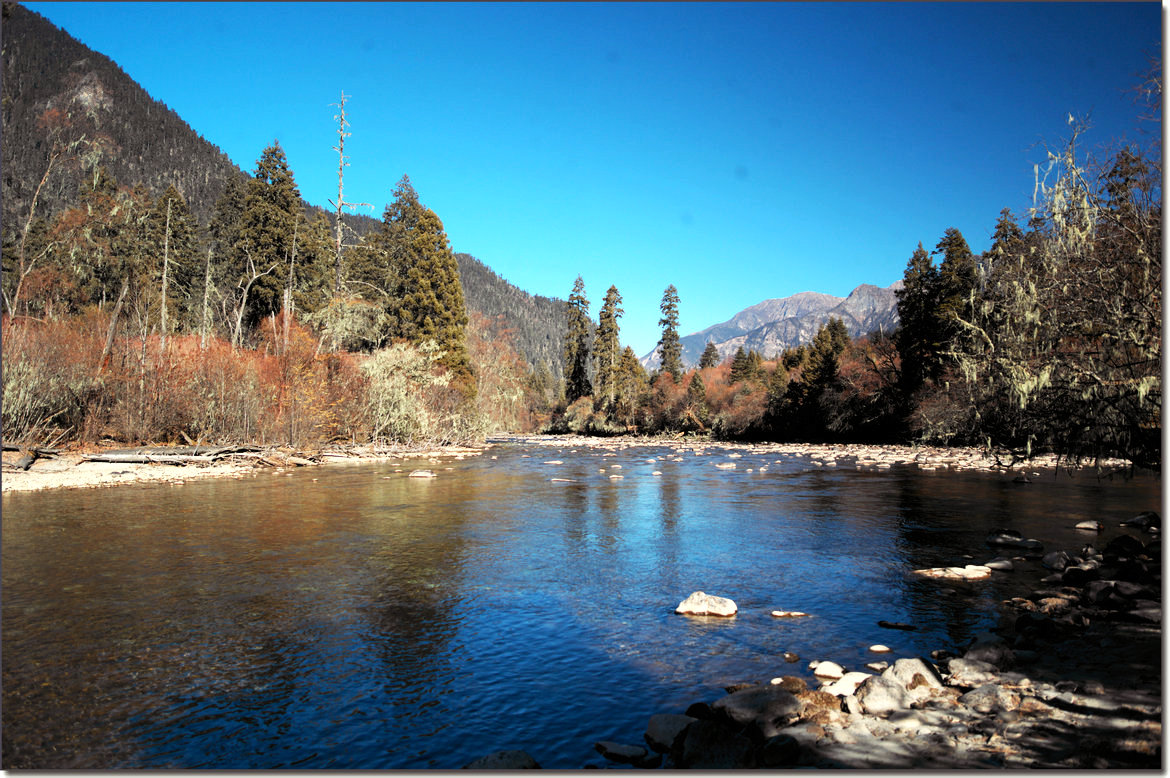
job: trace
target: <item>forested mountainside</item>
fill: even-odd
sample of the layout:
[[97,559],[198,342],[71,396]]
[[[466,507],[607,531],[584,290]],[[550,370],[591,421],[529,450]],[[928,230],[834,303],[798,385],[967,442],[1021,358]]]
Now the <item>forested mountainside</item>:
[[[34,190],[47,169],[54,144],[50,134],[64,122],[71,122],[73,133],[101,140],[100,161],[119,182],[144,184],[158,194],[172,184],[182,193],[197,220],[205,225],[228,176],[240,170],[217,146],[205,139],[162,102],[153,98],[106,55],[95,52],[38,14],[16,3],[4,2],[0,32],[3,51],[2,122],[3,218],[5,225],[25,216]],[[75,173],[62,168],[53,175],[39,197],[38,213],[56,213],[77,200],[78,179]]]
[[[101,166],[121,185],[143,184],[156,197],[172,185],[181,194],[202,231],[208,227],[228,179],[250,177],[213,143],[201,136],[164,103],[153,98],[108,57],[89,48],[41,16],[17,3],[5,2],[0,36],[3,50],[2,220],[7,234],[23,229],[34,192],[48,169],[50,173],[37,198],[36,216],[48,219],[77,204],[79,197],[79,164],[63,164],[63,156],[49,166],[55,148],[83,136],[98,143],[74,149],[89,157],[85,164]],[[533,368],[546,361],[553,376],[561,375],[561,342],[564,332],[564,304],[554,299],[532,296],[513,286],[467,253],[458,257],[467,308],[495,322],[504,316],[518,351]],[[360,239],[380,229],[382,221],[358,213],[342,217]],[[302,202],[308,223],[323,216],[332,228],[335,214]]]
[[[896,290],[903,284],[900,280],[884,289],[868,284],[859,285],[845,298],[815,292],[802,292],[788,297],[766,300],[741,311],[727,321],[681,338],[683,364],[689,367],[697,365],[708,343],[714,343],[721,360],[732,357],[738,349],[757,352],[765,359],[775,358],[786,349],[811,343],[819,328],[831,319],[840,319],[851,339],[877,331],[892,333],[898,322]],[[658,366],[660,359],[657,349],[642,358],[642,363],[650,369]]]
[[465,253],[456,253],[465,296],[471,306],[490,320],[505,319],[512,343],[535,370],[545,365],[552,377],[558,381],[563,375],[563,353],[566,330],[565,300],[530,294],[509,283],[472,255]]

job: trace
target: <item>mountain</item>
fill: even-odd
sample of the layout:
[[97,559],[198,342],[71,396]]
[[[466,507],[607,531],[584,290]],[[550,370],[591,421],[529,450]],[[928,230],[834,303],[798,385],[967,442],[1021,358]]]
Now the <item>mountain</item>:
[[[835,318],[842,320],[851,337],[855,338],[877,330],[892,331],[898,322],[896,291],[903,283],[899,280],[888,287],[883,288],[868,284],[859,285],[845,298],[814,292],[801,292],[789,297],[766,300],[743,310],[727,321],[681,338],[684,365],[692,366],[697,364],[708,342],[714,343],[722,359],[730,358],[741,346],[745,351],[756,350],[767,360],[776,356],[785,349],[811,342],[820,326]],[[660,361],[657,348],[640,360],[649,370],[657,367]]]
[[[0,176],[0,220],[6,232],[23,230],[34,193],[49,167],[51,143],[47,122],[67,118],[70,134],[103,139],[104,150],[100,161],[120,184],[144,183],[156,196],[174,183],[202,226],[206,227],[228,177],[246,175],[220,148],[200,135],[164,103],[153,98],[106,55],[95,52],[41,16],[17,3],[3,2],[0,32],[2,52]],[[554,377],[562,374],[561,346],[565,332],[564,301],[531,295],[507,282],[469,254],[458,254],[466,306],[492,320],[505,317],[517,348],[533,368],[546,360]],[[57,164],[43,186],[37,201],[36,215],[49,217],[77,203],[78,174]],[[381,222],[364,215],[345,215],[344,220],[360,236],[378,228]],[[310,218],[323,209],[305,203]],[[335,214],[325,211],[332,225]]]

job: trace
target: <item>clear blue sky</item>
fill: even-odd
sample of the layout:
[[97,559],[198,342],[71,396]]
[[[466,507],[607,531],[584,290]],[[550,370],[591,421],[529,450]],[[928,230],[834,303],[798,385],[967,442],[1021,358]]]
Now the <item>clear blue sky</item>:
[[250,173],[264,146],[279,138],[305,199],[322,206],[336,196],[336,103],[343,89],[350,96],[345,199],[373,203],[378,218],[403,173],[443,220],[454,250],[472,254],[519,287],[536,294],[567,297],[577,274],[584,276],[594,318],[611,283],[623,294],[622,340],[642,356],[658,342],[659,302],[668,283],[679,288],[682,335],[705,328],[756,302],[808,290],[843,296],[861,282],[885,286],[898,279],[919,240],[931,250],[949,226],[959,227],[975,251],[985,250],[1000,209],[1021,211],[1031,203],[1034,164],[1069,134],[1068,115],[1091,116],[1090,146],[1137,135],[1136,109],[1126,91],[1161,49],[1163,14],[1161,4],[1063,3],[710,3],[586,4],[38,3],[28,5],[113,61]]

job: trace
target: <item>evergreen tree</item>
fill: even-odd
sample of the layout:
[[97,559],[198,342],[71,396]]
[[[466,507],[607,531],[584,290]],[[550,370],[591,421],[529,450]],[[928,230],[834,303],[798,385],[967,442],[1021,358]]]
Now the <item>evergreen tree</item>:
[[733,356],[729,378],[730,383],[734,384],[745,380],[749,377],[751,364],[748,356],[741,345]]
[[677,383],[682,374],[681,345],[678,333],[678,306],[679,300],[676,288],[672,283],[665,289],[660,308],[663,315],[659,322],[659,326],[663,327],[662,337],[659,342],[661,362],[661,371],[672,376],[673,381]]
[[939,281],[938,270],[920,242],[909,261],[904,276],[904,287],[896,292],[900,324],[894,338],[901,360],[901,382],[904,396],[908,400],[922,386],[926,379],[937,374],[939,362],[938,352],[940,347],[938,312]]
[[646,390],[648,379],[645,370],[631,347],[627,346],[621,351],[616,371],[615,394],[613,409],[613,416],[628,427],[633,426],[640,399]]
[[699,371],[694,371],[687,388],[686,399],[687,416],[693,417],[698,423],[699,428],[706,426],[709,418],[709,409],[707,405],[705,384]]
[[622,298],[616,286],[611,286],[607,292],[600,312],[594,348],[595,373],[596,379],[595,405],[607,409],[611,409],[617,396],[621,349],[619,339],[619,328],[618,319],[624,314],[621,306]]
[[289,266],[293,259],[302,213],[301,197],[283,151],[278,141],[264,150],[258,161],[253,177],[248,183],[238,235],[231,260],[229,281],[255,279],[248,293],[243,320],[249,326],[255,325],[261,318],[280,309]]
[[938,272],[939,293],[938,316],[941,328],[940,337],[946,351],[953,351],[953,341],[960,329],[956,319],[970,320],[974,307],[973,295],[975,291],[977,270],[974,256],[960,231],[955,228],[948,228],[936,248],[935,254],[941,253],[944,257]]
[[456,378],[470,379],[471,371],[466,345],[465,329],[468,319],[457,263],[440,219],[436,213],[420,203],[408,177],[404,176],[399,183],[394,201],[387,206],[384,216],[389,261],[397,267],[401,285],[397,295],[389,300],[392,328],[388,339],[403,339],[416,344],[431,340],[444,352],[437,362],[453,372]]
[[588,374],[588,366],[591,353],[590,333],[589,302],[585,294],[584,280],[578,275],[566,306],[567,329],[564,349],[565,371],[565,400],[570,405],[578,399],[592,394],[592,387]]
[[745,380],[752,380],[759,379],[763,372],[763,360],[761,355],[752,348],[748,354],[748,360]]
[[717,366],[721,360],[720,359],[718,350],[713,342],[708,341],[699,361],[699,368],[703,369]]

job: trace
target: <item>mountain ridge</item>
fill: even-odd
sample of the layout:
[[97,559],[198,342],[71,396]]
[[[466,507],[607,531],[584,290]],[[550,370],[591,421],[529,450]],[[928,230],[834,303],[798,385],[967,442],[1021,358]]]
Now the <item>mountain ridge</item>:
[[[818,328],[833,318],[841,318],[851,338],[856,338],[878,330],[892,332],[898,323],[896,290],[903,285],[900,279],[885,288],[867,283],[860,284],[844,298],[817,292],[806,291],[782,298],[772,298],[743,309],[727,320],[681,338],[683,364],[688,367],[696,366],[708,342],[713,342],[722,360],[733,356],[738,348],[758,351],[766,360],[778,356],[784,349],[810,343]],[[658,346],[639,360],[648,369],[656,368],[660,363]]]

